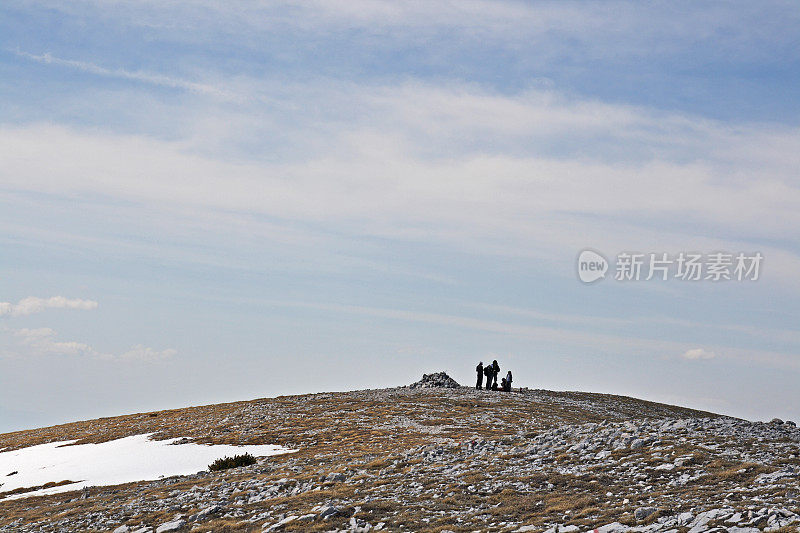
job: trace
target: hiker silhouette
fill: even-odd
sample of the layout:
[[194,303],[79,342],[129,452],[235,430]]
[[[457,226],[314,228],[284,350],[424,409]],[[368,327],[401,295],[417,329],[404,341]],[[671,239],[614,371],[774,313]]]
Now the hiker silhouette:
[[509,370],[498,386],[498,378],[500,370],[500,366],[496,358],[492,363],[484,366],[481,360],[476,367],[477,378],[476,383],[476,389],[481,391],[483,384],[483,377],[486,376],[486,390],[501,390],[510,393],[513,379],[512,372]]

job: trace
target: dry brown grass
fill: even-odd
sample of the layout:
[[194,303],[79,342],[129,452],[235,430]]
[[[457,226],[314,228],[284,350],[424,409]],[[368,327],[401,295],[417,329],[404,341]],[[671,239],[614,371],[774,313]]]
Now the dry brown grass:
[[[578,393],[548,393],[553,401],[531,401],[523,394],[474,393],[474,397],[452,397],[436,390],[398,392],[391,402],[374,403],[367,394],[351,393],[274,398],[120,416],[0,435],[0,448],[17,448],[54,441],[102,442],[135,434],[154,433],[156,438],[188,437],[204,443],[255,444],[281,444],[298,448],[298,453],[271,457],[257,469],[240,472],[229,471],[204,478],[182,481],[159,489],[136,483],[110,488],[89,489],[89,499],[69,501],[74,495],[65,494],[0,503],[0,527],[20,517],[28,523],[55,517],[80,516],[114,507],[121,502],[139,496],[153,500],[163,498],[172,491],[216,483],[223,479],[233,482],[258,478],[269,482],[285,477],[300,481],[315,480],[326,473],[364,469],[371,473],[392,466],[400,452],[431,444],[432,439],[446,437],[462,443],[478,438],[517,444],[521,427],[530,438],[555,425],[615,419],[572,406],[560,405],[555,400],[580,400],[614,404],[631,402],[622,410],[640,418],[645,406],[658,405],[613,396]],[[402,524],[412,530],[466,530],[449,517],[437,518],[428,523],[419,522],[418,509],[453,510],[480,506],[488,500],[500,506],[486,514],[521,521],[550,519],[567,510],[578,521],[599,513],[598,490],[613,480],[594,485],[573,476],[533,475],[517,479],[538,487],[547,481],[555,487],[546,493],[520,494],[508,488],[497,494],[481,495],[465,492],[465,487],[490,481],[491,475],[479,469],[468,472],[435,500],[425,493],[403,506],[383,497],[362,504],[362,512],[390,515],[392,532]],[[274,499],[243,507],[250,512],[279,506],[298,515],[316,505],[327,501],[346,500],[356,501],[368,491],[389,490],[397,480],[376,480],[371,487],[341,483],[320,483],[323,489],[290,496],[284,494]],[[260,524],[246,525],[237,521],[217,519],[202,524],[200,531],[260,531]],[[332,522],[290,523],[286,530],[320,531],[333,528]],[[411,468],[425,466],[418,455],[398,464],[391,472],[408,474]],[[418,426],[390,425],[394,419],[412,419],[425,428],[446,426],[440,434],[421,431]],[[134,521],[150,523],[170,519],[173,512],[138,515]],[[697,416],[703,413],[660,405],[678,416]],[[503,423],[489,425],[479,420],[486,414],[497,414]],[[492,461],[505,462],[522,453],[493,455]],[[573,458],[572,454],[562,454],[556,460],[567,465]],[[433,480],[423,482],[426,489],[433,488]],[[259,411],[260,415],[247,418],[250,411]],[[630,452],[613,452],[619,458]],[[302,468],[300,474],[288,466]],[[365,477],[357,474],[355,482]]]

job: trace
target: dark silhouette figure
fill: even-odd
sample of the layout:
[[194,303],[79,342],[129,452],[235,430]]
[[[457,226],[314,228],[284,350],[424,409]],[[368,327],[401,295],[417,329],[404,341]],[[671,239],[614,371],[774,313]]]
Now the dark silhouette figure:
[[506,378],[502,378],[500,386],[500,390],[505,392],[509,392],[507,380]]
[[492,372],[493,376],[493,387],[496,391],[497,382],[497,378],[499,374],[500,370],[500,367],[497,361],[498,360],[494,360],[491,366],[492,366],[493,370]]
[[486,390],[489,390],[491,388],[491,384],[493,375],[493,369],[492,365],[486,365],[484,368],[483,372],[487,379],[486,380]]
[[510,392],[513,379],[512,372],[509,370],[506,377],[504,380],[506,383],[507,391]]
[[480,390],[481,388],[482,390],[483,382],[483,375],[484,369],[482,361],[476,366],[477,378],[476,389]]

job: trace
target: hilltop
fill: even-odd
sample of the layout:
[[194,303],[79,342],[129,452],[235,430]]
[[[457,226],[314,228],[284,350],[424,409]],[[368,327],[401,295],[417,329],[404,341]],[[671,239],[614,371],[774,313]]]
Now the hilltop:
[[181,439],[174,444],[189,443],[285,446],[295,452],[260,458],[251,466],[40,496],[0,501],[0,531],[334,531],[545,531],[567,533],[600,528],[600,533],[633,529],[641,531],[717,531],[770,530],[795,531],[800,522],[798,475],[800,468],[800,432],[791,422],[751,422],[685,408],[614,395],[522,389],[506,393],[451,386],[423,386],[290,396],[113,417],[0,435],[0,449],[7,451],[51,442],[100,443],[147,433],[155,440]]

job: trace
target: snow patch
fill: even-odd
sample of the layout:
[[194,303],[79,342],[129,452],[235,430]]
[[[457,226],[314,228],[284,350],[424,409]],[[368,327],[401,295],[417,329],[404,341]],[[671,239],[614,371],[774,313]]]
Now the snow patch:
[[182,438],[157,441],[149,439],[151,434],[140,434],[98,444],[69,445],[76,440],[49,443],[0,453],[0,494],[19,488],[41,486],[47,483],[71,480],[75,483],[8,496],[5,500],[71,491],[90,486],[113,485],[137,481],[154,480],[165,477],[194,474],[207,469],[208,465],[218,458],[246,453],[259,457],[281,454],[296,451],[277,445],[242,445],[171,444]]

